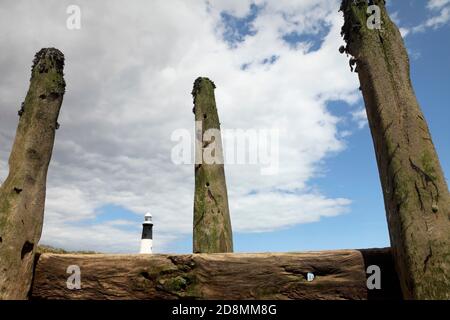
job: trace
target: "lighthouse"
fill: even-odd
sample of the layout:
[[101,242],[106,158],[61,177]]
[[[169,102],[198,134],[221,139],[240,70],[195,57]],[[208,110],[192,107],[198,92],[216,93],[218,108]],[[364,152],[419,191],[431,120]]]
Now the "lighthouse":
[[152,254],[152,239],[153,227],[152,216],[150,213],[146,213],[144,218],[142,235],[141,240],[140,254]]

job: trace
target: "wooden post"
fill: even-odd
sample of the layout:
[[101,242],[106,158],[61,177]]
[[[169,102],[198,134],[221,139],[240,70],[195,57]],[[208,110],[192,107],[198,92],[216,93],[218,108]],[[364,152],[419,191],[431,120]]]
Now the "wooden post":
[[[300,253],[221,254],[165,255],[128,255],[42,254],[37,263],[31,296],[32,299],[207,299],[233,300],[265,299],[288,300],[310,300],[325,299],[348,300],[381,299],[397,299],[400,292],[391,261],[390,249],[381,250],[347,250]],[[366,283],[366,260],[381,267],[381,290],[368,290]],[[80,288],[76,290],[67,289],[67,267],[74,264],[79,267]],[[314,279],[308,279],[308,273],[314,274]],[[390,279],[387,275],[394,275]]]
[[207,78],[197,78],[192,93],[194,100],[194,110],[196,125],[196,153],[195,176],[194,218],[193,235],[193,253],[220,253],[233,252],[232,231],[228,203],[227,191],[225,178],[220,129],[220,125],[215,100],[214,92],[215,86],[213,82]]
[[[408,299],[450,299],[450,200],[448,188],[423,114],[418,103],[410,80],[409,59],[399,30],[390,19],[386,10],[384,0],[370,1],[375,7],[368,8],[367,0],[343,0],[341,9],[344,13],[345,23],[341,31],[348,46],[340,50],[353,56],[351,63],[358,73],[372,135],[383,192],[392,249],[404,297]],[[370,23],[375,22],[377,10],[380,9],[381,29]]]
[[0,188],[0,299],[26,299],[31,285],[35,252],[42,231],[44,211],[47,172],[53,149],[57,121],[65,90],[65,82],[63,78],[64,56],[58,49],[48,48],[39,51],[35,56],[33,64],[29,90],[19,113],[20,119],[13,148],[9,160],[9,175]]

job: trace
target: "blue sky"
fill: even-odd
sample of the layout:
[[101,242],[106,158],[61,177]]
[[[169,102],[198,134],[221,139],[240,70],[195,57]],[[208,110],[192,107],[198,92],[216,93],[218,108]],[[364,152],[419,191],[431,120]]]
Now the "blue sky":
[[[351,198],[353,202],[348,213],[334,217],[324,218],[319,222],[300,225],[273,232],[263,233],[235,233],[235,249],[242,252],[322,250],[331,249],[385,247],[390,245],[382,193],[379,180],[374,151],[369,128],[366,124],[361,130],[354,131],[347,139],[345,151],[327,158],[323,165],[323,176],[313,179],[313,184],[330,196]],[[428,122],[446,178],[450,171],[450,150],[448,143],[450,136],[448,125],[450,118],[450,109],[448,105],[450,98],[450,26],[448,23],[441,27],[423,32],[408,34],[405,38],[405,43],[410,54],[411,66],[411,76],[417,97]],[[411,28],[418,25],[431,16],[426,9],[425,1],[411,1],[390,1],[389,11],[395,18],[400,20],[400,27]],[[285,40],[295,45],[299,42],[307,41],[313,43],[311,50],[317,49],[321,42],[323,34],[321,32],[315,35],[286,36]],[[231,25],[239,30],[233,34],[250,34],[248,25],[254,17],[254,8],[249,16],[239,19],[240,23]],[[348,105],[341,102],[330,102],[329,107],[332,113],[340,117],[348,118]],[[177,250],[185,252],[190,250],[190,238],[177,243]],[[347,120],[342,122],[340,126],[342,130],[350,129],[354,124]]]
[[[235,250],[240,252],[319,250],[347,248],[364,248],[389,246],[389,238],[382,193],[379,180],[374,151],[369,128],[366,124],[362,129],[355,132],[347,138],[347,147],[345,151],[327,158],[323,164],[324,170],[323,176],[313,180],[314,185],[333,197],[347,197],[353,200],[350,212],[336,217],[327,218],[315,223],[303,224],[273,232],[261,233],[235,233]],[[447,145],[450,135],[447,124],[450,119],[450,109],[446,107],[450,97],[450,41],[444,40],[450,38],[450,27],[448,24],[442,27],[405,36],[405,43],[410,53],[411,65],[411,76],[417,97],[425,115],[446,176],[450,170],[450,150]],[[424,1],[392,1],[389,8],[390,13],[400,20],[400,27],[410,28],[420,24],[429,17]],[[232,46],[244,37],[253,35],[251,24],[257,15],[258,8],[253,4],[248,16],[236,18],[224,12],[222,16],[227,25],[225,37]],[[285,36],[285,40],[294,46],[301,42],[312,42],[311,50],[318,50],[322,41],[324,27],[319,33],[302,35],[291,33]],[[332,102],[328,104],[332,113],[340,117],[348,117],[348,104]],[[179,252],[189,252],[191,248],[190,236],[175,244],[174,249]],[[340,129],[345,130],[354,125],[350,121],[343,121]]]
[[[46,0],[39,5],[6,1],[0,5],[0,27],[5,31],[0,48],[4,54],[0,60],[0,68],[8,81],[0,79],[0,182],[6,177],[8,157],[17,121],[17,110],[10,106],[19,105],[26,89],[32,55],[41,47],[54,46],[65,52],[67,89],[49,175],[45,220],[42,243],[73,250],[92,250],[108,252],[137,252],[143,216],[147,209],[153,213],[155,224],[154,240],[156,252],[190,253],[192,248],[193,169],[191,165],[174,165],[170,160],[171,134],[179,128],[193,129],[191,89],[194,79],[200,75],[211,77],[217,85],[216,98],[223,129],[280,127],[288,130],[281,143],[281,173],[273,176],[260,176],[258,168],[225,165],[234,235],[235,252],[291,251],[381,247],[389,246],[385,212],[372,143],[355,74],[351,74],[345,57],[339,54],[341,15],[337,13],[338,1],[304,1],[220,0],[187,4],[182,0],[148,2],[137,0],[124,8],[120,1],[99,2]],[[449,139],[450,59],[449,24],[450,0],[395,0],[388,2],[391,15],[401,28],[411,60],[411,76],[417,96],[427,120],[445,173],[450,173],[450,152],[446,144]],[[83,16],[82,27],[78,32],[65,29],[66,5],[79,3]]]

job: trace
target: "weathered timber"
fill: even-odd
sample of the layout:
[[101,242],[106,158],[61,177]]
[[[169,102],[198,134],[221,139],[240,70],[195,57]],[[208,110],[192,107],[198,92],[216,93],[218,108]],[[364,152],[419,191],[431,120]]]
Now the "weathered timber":
[[33,64],[29,90],[19,112],[20,118],[14,144],[9,160],[9,175],[0,188],[0,299],[26,299],[30,289],[36,248],[41,235],[43,222],[47,172],[53,149],[57,121],[65,90],[65,83],[63,77],[64,57],[62,53],[55,48],[43,49],[36,54]]
[[[396,279],[384,278],[385,274],[394,274],[389,248],[379,250],[364,250],[363,254],[357,250],[350,250],[298,253],[228,254],[158,255],[102,255],[42,254],[37,262],[31,297],[33,299],[248,299],[298,299],[302,300],[315,299],[366,299],[371,297],[366,286],[366,258],[381,267],[382,290],[377,290],[374,298],[394,299],[399,297],[399,287]],[[66,272],[69,265],[76,265],[80,267],[81,275],[81,290],[68,290],[66,283],[69,276]],[[312,282],[307,281],[308,271],[316,276]],[[393,281],[390,285],[386,284],[386,280]]]
[[368,3],[362,0],[343,0],[341,9],[344,13],[345,23],[341,31],[348,46],[342,51],[352,55],[351,64],[358,73],[372,135],[383,192],[392,249],[403,293],[405,299],[450,299],[450,198],[447,184],[437,156],[425,118],[417,101],[410,79],[409,59],[399,30],[389,17],[383,0],[372,1],[381,9],[381,29],[370,29],[367,25],[367,18],[373,13],[367,13]]
[[193,253],[224,253],[233,251],[232,229],[231,225],[225,176],[220,128],[220,124],[217,111],[214,92],[215,86],[213,82],[207,78],[197,78],[192,93],[194,100],[194,110],[196,125],[196,154],[195,177],[194,213],[193,236]]

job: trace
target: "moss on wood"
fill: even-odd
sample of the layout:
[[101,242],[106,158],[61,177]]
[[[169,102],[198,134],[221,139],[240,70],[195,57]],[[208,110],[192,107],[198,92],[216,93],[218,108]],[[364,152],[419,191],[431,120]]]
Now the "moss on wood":
[[[193,229],[193,249],[195,253],[232,252],[233,248],[232,239],[232,234],[224,169],[223,163],[208,164],[203,162],[195,165],[194,225]],[[203,156],[204,148],[208,145],[209,141],[203,141],[203,136],[206,131],[212,129],[220,130],[220,124],[217,111],[214,93],[215,85],[210,79],[201,77],[195,80],[192,92],[194,100],[194,108],[195,120],[201,123],[202,127],[200,134],[202,140],[201,144],[195,144],[202,149],[200,151]],[[221,137],[214,137],[219,141],[214,141],[216,147],[215,152],[223,153],[222,148]]]
[[0,293],[0,299],[26,299],[30,287],[35,256],[42,229],[45,203],[46,181],[47,172],[52,152],[57,121],[65,90],[65,84],[63,76],[64,57],[59,50],[52,48],[39,50],[33,62],[29,90],[19,112],[19,122],[13,147],[9,160],[9,175],[0,188],[0,236],[2,240],[0,244]]
[[425,120],[412,88],[409,70],[409,59],[399,30],[389,17],[384,0],[373,0],[373,4],[378,5],[381,10],[382,28],[370,30],[367,26],[367,0],[344,0],[341,7],[345,21],[342,34],[347,44],[344,51],[353,57],[356,63],[373,139],[384,197],[390,237],[396,264],[405,298],[434,299],[450,299],[450,279],[445,275],[450,273],[450,262],[448,253],[450,245],[450,199],[447,185]]

